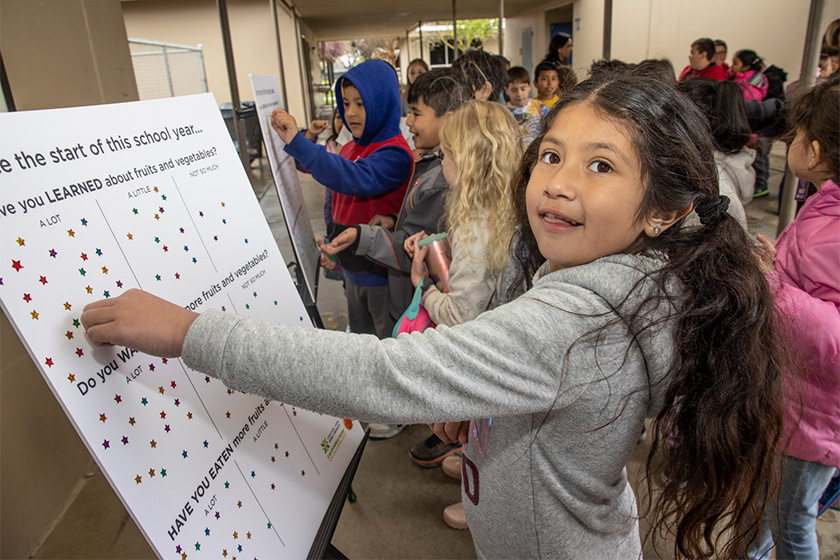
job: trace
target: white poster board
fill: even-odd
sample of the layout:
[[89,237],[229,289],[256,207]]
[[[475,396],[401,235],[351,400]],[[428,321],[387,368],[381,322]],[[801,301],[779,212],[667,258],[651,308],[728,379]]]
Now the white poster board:
[[78,320],[85,304],[137,287],[197,311],[215,309],[310,328],[310,322],[259,207],[211,93],[195,96],[91,107],[0,114],[0,303],[57,399],[154,550],[161,558],[302,558],[308,552],[332,496],[363,436],[359,423],[322,416],[226,389],[220,382],[187,369],[180,360],[155,358],[127,348],[92,348]]
[[271,113],[278,108],[284,108],[277,77],[249,74],[251,81],[259,121],[274,181],[294,252],[312,301],[316,302],[315,283],[318,276],[320,255],[314,239],[314,235],[297,173],[294,159],[282,149],[286,145],[270,124]]

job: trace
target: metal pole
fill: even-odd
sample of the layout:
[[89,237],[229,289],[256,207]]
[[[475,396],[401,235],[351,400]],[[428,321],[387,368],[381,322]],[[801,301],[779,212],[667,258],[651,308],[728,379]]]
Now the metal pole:
[[605,60],[611,60],[611,38],[612,22],[613,0],[604,0],[604,7],[603,37],[602,50],[602,58]]
[[174,97],[174,92],[172,84],[170,68],[168,60],[166,46],[162,46],[162,52],[165,69],[166,73],[167,81],[169,92],[171,97]]
[[206,92],[208,91],[208,86],[206,77],[206,73],[204,60],[203,53],[203,48],[202,44],[198,44],[198,52],[201,62],[201,79],[203,86],[203,91]]
[[456,0],[452,0],[452,13],[453,35],[453,43],[454,47],[453,52],[453,60],[457,59],[459,55],[458,39],[457,34],[457,29],[456,6]]
[[288,109],[285,74],[284,68],[281,39],[279,27],[277,5],[276,0],[269,0],[271,5],[274,24],[275,34],[278,52],[279,70],[279,78],[282,95],[282,103],[284,109]]
[[[825,0],[811,0],[805,43],[797,92],[802,92],[814,85],[821,47],[821,31],[824,26],[824,22],[827,9],[827,4]],[[780,213],[777,234],[781,232],[795,218],[796,210],[795,192],[796,188],[796,178],[789,170],[785,176],[783,198],[780,202]]]
[[406,60],[409,61],[411,60],[410,44],[410,40],[409,31],[407,28],[406,33]]
[[498,7],[498,32],[499,54],[504,56],[504,33],[503,29],[504,13],[504,0],[499,0]]
[[219,13],[220,23],[222,32],[226,63],[232,102],[234,108],[233,113],[234,123],[239,149],[240,158],[247,173],[250,180],[250,163],[244,126],[238,115],[238,111],[240,108],[240,100],[236,76],[234,60],[227,13],[226,0],[217,0],[217,6]]
[[423,49],[423,42],[422,25],[422,21],[419,21],[418,24],[419,35],[420,49],[420,57],[422,60],[424,56]]

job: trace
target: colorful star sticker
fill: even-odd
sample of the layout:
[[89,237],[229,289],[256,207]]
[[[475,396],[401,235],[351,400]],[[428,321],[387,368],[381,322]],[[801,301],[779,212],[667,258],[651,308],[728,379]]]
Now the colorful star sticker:
[[166,195],[161,195],[162,200],[166,201],[167,198]]
[[137,484],[140,484],[142,480],[142,477],[139,475],[137,475],[134,480],[135,480]]
[[70,331],[66,331],[65,335],[68,339],[69,340],[74,338],[74,334]]
[[110,294],[108,290],[105,290],[103,293],[104,298],[108,299],[109,297],[110,299]]
[[184,228],[182,227],[180,228],[179,229],[180,233],[184,234],[185,232]]
[[128,423],[133,426],[136,422],[135,418],[134,417],[130,417]]
[[70,237],[74,237],[75,236],[75,232],[71,229],[67,231],[67,232]]
[[176,272],[175,274],[175,278],[178,279],[180,279],[180,274]]
[[116,394],[118,395],[115,395],[114,399],[117,404],[120,404],[122,400],[120,395]]
[[193,417],[192,413],[190,412],[189,413],[188,411],[187,416],[190,421]]
[[88,222],[85,218],[83,218],[81,219],[81,223],[83,226],[87,226]]
[[42,275],[41,277],[40,275],[39,282],[43,284],[41,285],[46,285],[48,282],[46,277]]
[[168,363],[168,359],[167,358],[163,358],[161,359],[163,364],[167,364]]
[[78,327],[80,326],[80,322],[78,318],[74,318],[72,323],[74,327]]
[[102,444],[104,448],[105,449],[109,449],[110,445],[110,444],[108,440],[104,440]]
[[205,528],[205,536],[209,536],[210,535],[210,531],[209,528]]
[[78,357],[82,357],[84,354],[84,353],[83,349],[79,348],[77,348],[75,352],[76,353]]
[[127,436],[123,436],[121,439],[122,443],[125,445],[127,445],[129,443],[129,439]]
[[88,256],[84,253],[81,253],[80,257],[83,261],[87,261],[88,260]]
[[150,441],[150,444],[151,448],[156,448],[157,443],[154,439]]
[[220,519],[220,513],[218,510],[215,514],[215,517],[217,520]]
[[129,240],[133,240],[133,234],[128,232],[127,237]]
[[251,473],[250,472],[252,478],[255,478],[255,471],[252,470]]
[[203,211],[200,211],[199,214],[200,217],[204,217]]
[[150,371],[154,372],[155,370],[155,365],[150,363],[148,367],[149,367]]
[[[273,482],[271,485],[271,489],[274,490],[275,490],[275,485]],[[270,524],[269,525],[270,527]]]
[[237,503],[238,508],[241,508],[242,507],[242,503],[240,499]]
[[103,423],[107,420],[107,416],[103,413],[102,412],[99,416],[99,420],[103,422]]
[[165,411],[161,411],[160,413],[160,417],[161,419],[165,419],[166,418],[166,414]]
[[271,456],[271,461],[272,463],[276,462],[276,460],[275,456]]
[[79,268],[81,269],[78,269],[80,274],[83,276],[87,275],[86,274],[86,270],[83,268]]
[[165,212],[164,208],[163,207],[159,207],[159,211],[161,214]]
[[226,418],[228,418],[229,419],[231,415],[231,414],[228,410],[226,413]]
[[139,209],[133,208],[132,211],[134,215],[137,215],[139,211],[137,210]]
[[19,237],[18,236],[17,242],[19,245],[20,246],[24,246],[25,244],[25,240]]
[[185,450],[183,450],[182,453],[183,458],[187,458],[188,456],[188,452]]
[[104,274],[108,274],[108,268],[104,266],[102,268],[102,273]]
[[168,252],[168,246],[164,245],[163,247],[163,251],[166,252]]
[[157,214],[154,214],[154,216],[155,220],[159,220],[160,218],[159,214],[155,213]]
[[116,283],[116,284],[118,288],[122,288],[123,286],[123,282],[122,284],[121,280],[117,280]]
[[18,272],[24,267],[18,259],[18,261],[12,260],[12,267]]
[[46,357],[45,364],[46,366],[51,367],[54,365],[52,358],[48,357],[47,359]]
[[189,250],[188,246],[185,245],[184,247],[184,251],[186,252],[190,251]]
[[71,374],[68,375],[68,379],[71,383],[74,382],[75,382],[75,375],[71,373]]
[[167,424],[164,429],[168,434],[171,430],[170,426],[171,425]]
[[234,539],[238,539],[238,532],[234,531],[233,533],[233,537]]
[[165,477],[167,475],[166,473],[166,469],[161,468],[159,472],[161,477]]
[[251,539],[251,534],[252,533],[248,532],[247,531],[246,536],[247,539]]
[[200,549],[200,543],[198,542],[196,542],[195,547],[196,551],[199,551]]
[[142,399],[141,397],[141,405],[142,403],[145,407],[148,403],[148,402],[147,398],[143,397]]
[[158,274],[156,274],[155,277],[157,281],[161,281],[161,276]]
[[159,188],[156,186],[154,187],[153,188],[154,192],[157,192],[155,193],[159,192]]
[[176,398],[174,402],[175,406],[179,406],[180,404],[180,400]]
[[247,238],[245,238],[244,241],[247,245],[249,242]]
[[225,202],[221,202],[221,206],[224,207],[225,207]]
[[50,256],[54,258],[56,257],[58,253],[52,247],[49,251]]
[[155,472],[154,469],[150,469],[148,472],[151,478],[155,476]]
[[63,307],[64,305],[65,310],[71,310],[72,305],[68,302],[64,302]]
[[226,219],[222,219],[222,223],[226,225]]
[[88,284],[85,289],[88,294],[92,294],[93,289]]
[[98,256],[102,256],[103,252],[102,251],[100,248],[97,248],[95,251],[97,255]]
[[37,311],[33,310],[31,313],[32,319],[34,320],[38,320],[39,318],[39,314]]

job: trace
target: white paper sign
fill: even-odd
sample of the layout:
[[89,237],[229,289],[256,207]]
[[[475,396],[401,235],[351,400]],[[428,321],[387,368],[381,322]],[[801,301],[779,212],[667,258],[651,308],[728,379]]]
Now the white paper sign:
[[78,320],[86,303],[115,296],[132,287],[140,288],[197,311],[215,309],[308,328],[312,327],[259,207],[211,93],[197,96],[80,108],[0,114],[0,302],[54,394],[157,554],[163,558],[302,558],[308,552],[332,495],[363,435],[358,423],[319,415],[228,390],[221,383],[186,368],[181,361],[156,358],[125,348],[92,348]]
[[312,302],[316,302],[315,283],[319,270],[319,259],[320,255],[314,240],[314,235],[297,173],[294,159],[282,149],[286,145],[270,125],[270,115],[276,108],[284,108],[277,77],[251,74],[250,77],[260,125],[267,152],[274,181],[297,260],[302,272]]

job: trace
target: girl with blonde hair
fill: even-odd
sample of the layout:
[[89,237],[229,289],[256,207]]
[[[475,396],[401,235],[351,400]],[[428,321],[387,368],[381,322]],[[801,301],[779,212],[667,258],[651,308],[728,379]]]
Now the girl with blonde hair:
[[[510,242],[516,226],[515,200],[511,184],[523,151],[522,133],[508,110],[495,102],[471,101],[446,118],[440,131],[443,173],[450,186],[443,219],[451,248],[449,291],[445,294],[429,282],[421,302],[435,323],[451,326],[470,320],[498,303],[499,292],[497,285],[508,258]],[[414,259],[412,281],[416,287],[428,276],[423,260],[427,249],[416,250],[416,243],[427,235],[421,232],[406,240],[405,249]]]

